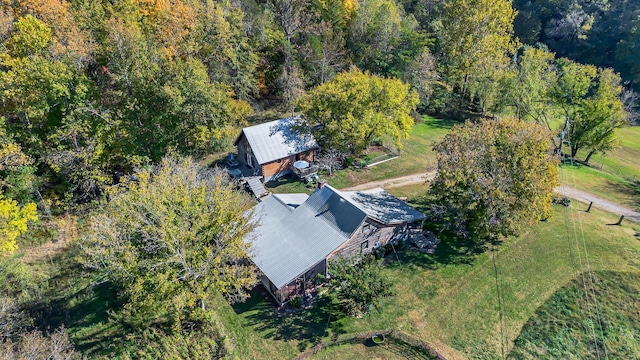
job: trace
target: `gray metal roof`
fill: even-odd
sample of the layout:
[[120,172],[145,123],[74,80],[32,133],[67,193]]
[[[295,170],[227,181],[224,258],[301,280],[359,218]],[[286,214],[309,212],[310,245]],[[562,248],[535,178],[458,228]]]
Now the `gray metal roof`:
[[[251,147],[252,152],[260,165],[309,150],[318,148],[318,144],[312,135],[296,132],[293,128],[299,117],[290,117],[261,124],[245,128],[242,131],[246,137]],[[240,135],[235,143],[239,141]]]
[[305,202],[309,197],[309,195],[302,193],[292,193],[290,194],[273,194],[272,196],[279,200],[279,201],[285,205],[291,210],[295,209],[301,204]]
[[342,192],[326,184],[309,196],[302,194],[281,194],[273,195],[254,207],[252,219],[256,226],[248,238],[253,241],[251,255],[254,262],[276,287],[280,288],[294,280],[323,259],[349,239],[368,217],[385,224],[395,224],[423,220],[425,216],[405,203],[380,188],[361,192]]
[[426,216],[401,200],[393,196],[381,188],[376,188],[371,190],[352,192],[341,192],[342,195],[362,210],[371,218],[381,223],[390,225],[424,220]]
[[292,211],[276,197],[272,196],[255,207],[252,219],[257,224],[249,238],[253,241],[251,255],[253,261],[278,289],[284,286],[324,259],[332,252],[349,239],[366,218],[366,214],[343,198],[329,186],[317,190],[303,203]]

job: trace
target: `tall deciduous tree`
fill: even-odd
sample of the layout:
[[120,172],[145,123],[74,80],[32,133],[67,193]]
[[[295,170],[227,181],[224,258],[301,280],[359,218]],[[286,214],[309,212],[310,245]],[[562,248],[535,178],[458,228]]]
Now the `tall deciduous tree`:
[[415,109],[418,102],[417,94],[409,89],[409,85],[395,79],[387,79],[353,68],[349,71],[339,74],[335,79],[313,89],[299,101],[299,108],[303,111],[306,124],[315,134],[322,147],[337,150],[359,156],[373,140],[391,140],[399,146],[402,139],[406,139],[413,124],[410,112]]
[[615,135],[615,130],[628,124],[628,117],[620,97],[623,91],[620,76],[609,69],[599,69],[597,77],[597,85],[593,95],[581,102],[581,106],[576,111],[575,117],[570,124],[569,132],[571,143],[571,156],[575,157],[580,149],[584,149],[588,151],[584,161],[588,163],[592,155],[596,153],[605,153],[617,146],[620,142]]
[[447,82],[465,96],[471,99],[478,96],[483,113],[490,105],[490,101],[495,95],[495,82],[499,77],[499,71],[507,66],[509,57],[515,50],[516,44],[513,38],[513,20],[516,14],[509,0],[450,0],[445,3],[442,17],[436,24],[436,31],[439,36],[436,44],[441,72],[445,75]]
[[582,148],[589,151],[585,159],[587,163],[593,153],[610,151],[617,143],[614,130],[628,124],[628,115],[621,98],[623,91],[620,76],[609,69],[599,69],[591,65],[584,65],[565,59],[558,59],[557,64],[559,74],[558,79],[550,93],[553,100],[562,110],[567,121],[564,130],[565,140],[570,146],[570,155],[573,159]]
[[431,189],[433,200],[433,217],[441,216],[456,234],[480,244],[507,236],[517,235],[524,226],[548,217],[550,213],[553,190],[559,184],[557,164],[559,160],[553,155],[552,134],[545,126],[514,119],[484,120],[476,123],[469,122],[454,127],[435,148],[438,155],[438,172]]
[[549,94],[557,79],[557,74],[553,63],[555,58],[554,54],[544,49],[534,48],[525,48],[523,52],[517,59],[508,75],[503,78],[506,99],[506,103],[514,108],[516,116],[520,119],[531,119],[538,123],[547,125],[551,130],[551,120],[552,120]]
[[205,309],[205,301],[213,293],[222,294],[232,301],[240,301],[247,297],[246,290],[256,282],[255,269],[245,261],[249,247],[245,240],[251,229],[247,219],[243,214],[250,207],[250,200],[234,188],[235,184],[223,172],[201,168],[189,158],[181,160],[165,158],[158,167],[139,171],[120,187],[112,190],[111,199],[104,209],[91,217],[90,229],[83,242],[88,256],[88,264],[98,269],[110,280],[122,288],[126,303],[125,307],[126,321],[138,324],[147,324],[155,322],[168,322],[177,328],[185,320],[197,320]]

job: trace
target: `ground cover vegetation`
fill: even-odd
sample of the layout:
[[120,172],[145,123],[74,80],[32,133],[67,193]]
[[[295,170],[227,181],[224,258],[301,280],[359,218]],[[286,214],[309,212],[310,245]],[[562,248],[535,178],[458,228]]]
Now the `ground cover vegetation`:
[[[514,347],[510,354],[510,358],[518,359],[563,358],[591,358],[601,356],[608,356],[616,358],[635,358],[640,352],[636,336],[640,331],[640,324],[636,315],[638,311],[640,275],[638,272],[601,272],[593,273],[589,280],[594,283],[595,293],[584,292],[582,279],[574,280],[554,293],[536,312],[524,326],[521,333],[515,341]],[[593,303],[597,294],[598,311],[594,330],[598,332],[594,341],[593,334],[584,330],[592,325],[583,318],[585,298]],[[556,323],[563,323],[563,328],[558,327]]]
[[[366,314],[363,320],[339,320],[338,300],[323,299],[326,309],[306,320],[301,316],[267,318],[227,302],[245,297],[240,290],[255,279],[239,259],[247,252],[237,240],[249,230],[238,217],[249,204],[223,175],[199,170],[180,158],[227,151],[234,137],[253,112],[294,114],[302,110],[334,132],[324,139],[330,150],[361,156],[370,144],[401,147],[401,158],[366,170],[349,167],[331,175],[337,186],[420,172],[437,160],[432,145],[444,137],[454,122],[419,116],[412,110],[454,120],[509,117],[546,125],[559,153],[637,174],[635,142],[622,126],[637,119],[628,85],[637,86],[635,75],[637,8],[624,2],[523,3],[519,1],[415,0],[222,1],[206,0],[154,1],[18,0],[0,4],[0,261],[7,270],[0,279],[1,324],[9,324],[2,341],[12,353],[34,343],[33,354],[55,343],[63,354],[149,358],[193,358],[239,354],[259,358],[294,353],[342,326],[348,330],[381,325]],[[486,345],[426,334],[424,338],[468,354],[478,354]],[[388,311],[391,297],[380,300],[380,312]],[[388,324],[399,325],[416,314],[397,321],[388,316]],[[256,331],[251,324],[252,315],[264,325]],[[325,314],[335,318],[328,331]],[[220,217],[204,219],[210,210]],[[615,18],[614,31],[604,32]],[[303,329],[294,323],[298,320],[309,326]]]

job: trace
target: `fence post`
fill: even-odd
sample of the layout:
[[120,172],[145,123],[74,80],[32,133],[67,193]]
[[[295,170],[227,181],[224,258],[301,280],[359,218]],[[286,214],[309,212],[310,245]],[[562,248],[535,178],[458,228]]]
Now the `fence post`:
[[621,216],[617,223],[613,224],[616,225],[621,225],[622,220],[623,222],[624,216],[625,215],[621,215]]
[[592,207],[593,203],[594,202],[590,202],[590,203],[587,210],[585,211],[588,213],[589,213]]

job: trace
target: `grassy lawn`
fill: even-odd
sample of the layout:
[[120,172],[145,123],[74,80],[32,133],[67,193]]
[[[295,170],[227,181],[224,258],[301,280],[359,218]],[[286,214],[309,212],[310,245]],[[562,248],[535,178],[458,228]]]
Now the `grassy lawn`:
[[565,164],[560,169],[561,182],[568,186],[584,190],[593,194],[612,201],[637,211],[640,211],[640,180],[633,182],[627,180],[621,177],[600,170],[577,164],[573,166]]
[[293,175],[287,175],[270,181],[265,184],[268,191],[278,194],[279,193],[304,193],[311,194],[315,188],[314,186],[310,185],[308,186],[294,177]]
[[414,126],[411,131],[410,136],[404,143],[404,145],[400,152],[399,158],[369,168],[361,169],[353,169],[351,168],[339,171],[331,177],[326,177],[330,184],[338,188],[342,188],[368,182],[423,172],[430,167],[434,167],[436,163],[436,156],[432,149],[434,144],[441,140],[453,125],[458,122],[432,118],[428,116],[423,116],[423,122]]
[[[606,226],[618,218],[614,215],[596,210],[588,214],[556,206],[552,218],[533,227],[519,238],[509,239],[495,252],[500,290],[502,298],[503,326],[500,326],[493,263],[490,251],[479,255],[444,238],[436,255],[428,255],[410,251],[400,252],[398,261],[390,257],[384,271],[386,276],[393,280],[395,295],[383,300],[378,310],[360,319],[340,317],[334,304],[324,303],[314,309],[287,314],[274,311],[261,296],[254,296],[244,305],[233,307],[220,304],[221,315],[242,358],[267,359],[277,357],[290,358],[321,340],[325,340],[336,334],[362,332],[380,329],[398,329],[424,340],[448,358],[496,358],[502,355],[501,334],[504,341],[505,354],[510,351],[523,326],[554,293],[574,279],[574,271],[567,233],[574,233],[572,220],[579,224],[578,216],[583,226],[575,230],[578,235],[584,232],[585,243],[574,250],[575,255],[579,253],[586,270],[583,246],[588,249],[590,268],[595,271],[640,272],[640,241],[634,236],[639,229],[628,226]],[[355,347],[346,350],[357,358],[369,358],[368,350]]]
[[[640,157],[640,126],[631,126],[616,130],[616,134],[620,140],[620,147],[616,148],[605,155],[597,154],[592,157],[590,164],[596,168],[619,177],[625,178],[631,181],[640,181],[640,166],[638,166]],[[578,159],[584,159],[586,152],[579,152]]]
[[[587,281],[593,280],[598,308],[582,306],[585,295],[584,286],[580,278],[559,290],[537,310],[535,314],[525,325],[509,357],[515,359],[565,359],[574,358],[581,359],[601,357],[620,359],[631,359],[640,357],[640,285],[640,273],[633,272],[595,272]],[[596,303],[590,292],[586,292],[592,305]],[[585,321],[584,313],[591,313],[591,321]],[[585,332],[585,325],[589,332]],[[559,327],[560,322],[563,326]]]

